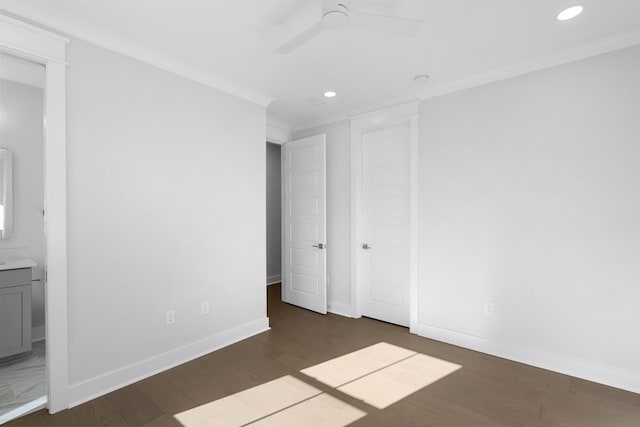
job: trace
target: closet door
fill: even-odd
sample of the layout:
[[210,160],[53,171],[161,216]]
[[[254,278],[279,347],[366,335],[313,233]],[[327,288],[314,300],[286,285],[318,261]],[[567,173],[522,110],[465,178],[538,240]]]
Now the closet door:
[[410,129],[409,122],[363,131],[361,136],[362,174],[362,216],[361,220],[362,282],[362,315],[404,326],[409,326],[410,276]]

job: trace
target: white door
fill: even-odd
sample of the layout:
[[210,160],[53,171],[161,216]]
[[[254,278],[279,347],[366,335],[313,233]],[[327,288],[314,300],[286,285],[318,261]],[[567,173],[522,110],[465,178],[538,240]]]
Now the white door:
[[283,204],[283,257],[282,298],[285,302],[324,314],[327,312],[326,284],[326,229],[325,134],[285,143],[282,150]]
[[410,235],[410,124],[406,123],[362,132],[362,228],[361,233],[362,269],[362,315],[404,326],[409,326],[410,277],[409,272]]

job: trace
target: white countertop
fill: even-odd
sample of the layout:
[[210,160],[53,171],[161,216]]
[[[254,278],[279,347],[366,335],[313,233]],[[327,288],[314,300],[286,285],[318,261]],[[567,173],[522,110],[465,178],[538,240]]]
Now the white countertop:
[[0,256],[0,271],[6,270],[26,268],[32,267],[36,267],[37,263],[33,260],[29,258],[15,258],[9,257],[5,258]]

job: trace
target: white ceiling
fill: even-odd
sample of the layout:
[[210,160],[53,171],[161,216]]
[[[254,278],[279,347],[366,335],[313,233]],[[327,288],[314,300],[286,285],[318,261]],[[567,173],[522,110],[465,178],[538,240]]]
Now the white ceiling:
[[[66,33],[149,61],[267,105],[270,119],[296,129],[345,117],[351,114],[409,99],[433,96],[591,55],[640,43],[640,0],[347,0],[351,8],[365,12],[418,18],[426,21],[422,31],[414,40],[355,28],[325,31],[290,54],[276,54],[275,49],[320,19],[321,0],[0,0],[0,8]],[[564,7],[573,4],[585,4],[585,12],[573,21],[559,22],[554,18]],[[425,73],[431,77],[425,86],[415,85],[413,77]],[[322,93],[329,88],[339,93],[333,100],[322,100]]]

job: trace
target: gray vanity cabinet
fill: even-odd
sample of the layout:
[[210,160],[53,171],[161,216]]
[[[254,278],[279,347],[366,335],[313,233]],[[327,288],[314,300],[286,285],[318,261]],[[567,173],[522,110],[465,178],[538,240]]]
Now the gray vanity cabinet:
[[20,268],[0,271],[0,359],[9,356],[29,351],[31,350],[31,283],[32,277],[31,268]]

